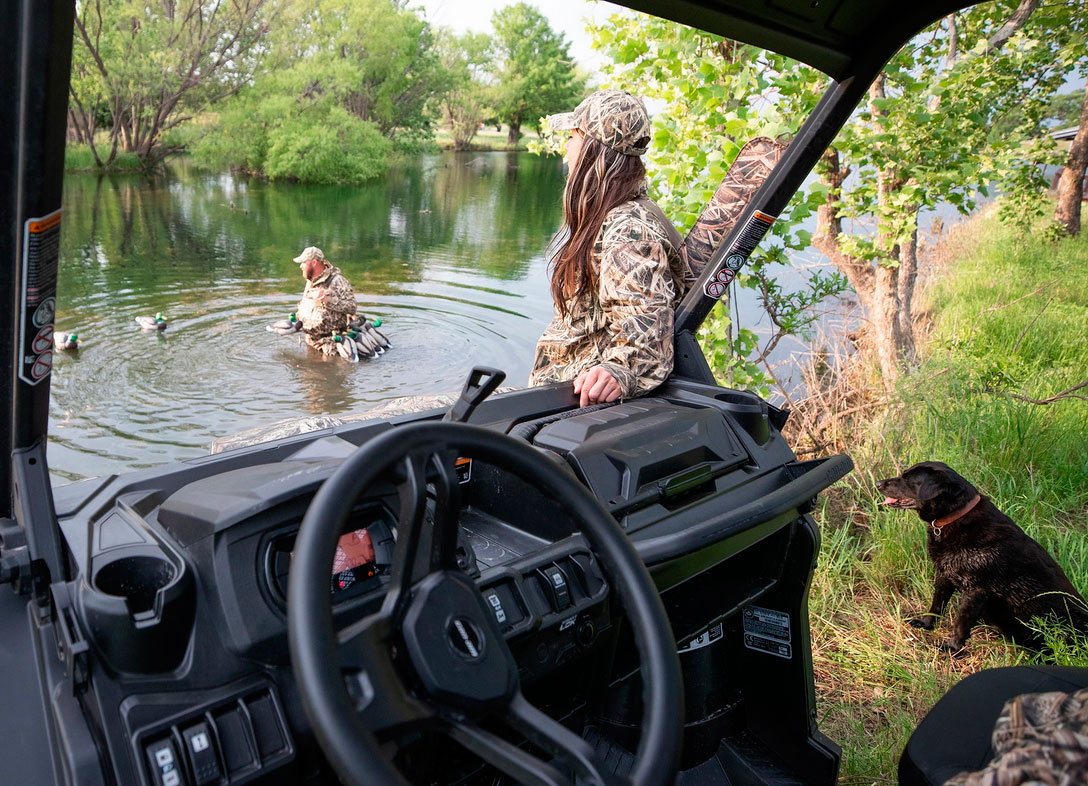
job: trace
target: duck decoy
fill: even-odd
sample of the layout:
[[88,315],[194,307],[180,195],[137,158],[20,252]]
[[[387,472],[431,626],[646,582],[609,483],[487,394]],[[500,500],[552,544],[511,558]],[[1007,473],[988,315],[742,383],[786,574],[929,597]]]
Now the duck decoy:
[[391,347],[391,343],[387,337],[380,331],[376,328],[381,325],[381,320],[376,318],[374,321],[366,321],[363,326],[368,335],[372,335],[381,348],[383,352]]
[[82,342],[75,333],[68,334],[54,331],[54,343],[57,350],[71,352],[78,351],[79,346]]
[[357,347],[358,353],[363,355],[368,358],[373,358],[377,353],[377,348],[369,338],[364,334],[359,333],[355,331],[350,331],[346,334],[354,343]]
[[157,330],[161,331],[167,329],[167,321],[159,311],[154,317],[142,316],[137,316],[135,320],[143,330]]
[[351,350],[344,340],[344,337],[340,335],[334,335],[333,338],[335,349],[340,356],[349,361],[353,359]]
[[291,335],[303,329],[303,323],[298,320],[295,313],[291,313],[289,319],[277,321],[266,326],[266,330],[277,333],[280,335]]

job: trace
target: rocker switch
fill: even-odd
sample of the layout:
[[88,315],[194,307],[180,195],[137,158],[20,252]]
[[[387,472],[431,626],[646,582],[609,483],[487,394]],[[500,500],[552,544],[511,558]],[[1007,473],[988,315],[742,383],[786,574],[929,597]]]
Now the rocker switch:
[[207,723],[202,722],[183,730],[182,735],[194,780],[194,786],[205,786],[219,783],[221,774],[213,738]]
[[145,749],[146,756],[155,786],[187,786],[173,739],[167,738],[149,744]]
[[544,580],[544,589],[554,611],[560,611],[570,606],[572,601],[568,582],[566,576],[560,568],[554,565],[541,568]]

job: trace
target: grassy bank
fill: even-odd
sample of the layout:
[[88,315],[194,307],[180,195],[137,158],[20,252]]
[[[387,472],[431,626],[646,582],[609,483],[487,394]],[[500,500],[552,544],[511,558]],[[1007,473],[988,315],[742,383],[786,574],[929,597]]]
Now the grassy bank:
[[[520,138],[518,144],[515,148],[508,147],[508,135],[506,130],[497,133],[492,125],[474,134],[469,151],[526,151],[529,137],[523,133]],[[449,129],[443,127],[436,131],[435,140],[442,149],[453,150],[453,139]]]
[[[915,513],[881,508],[873,483],[921,460],[943,460],[967,478],[1054,555],[1082,594],[1088,595],[1088,403],[1088,386],[1041,404],[1086,380],[1088,371],[1088,234],[1055,245],[1016,236],[990,216],[969,221],[943,243],[925,292],[932,328],[922,342],[923,365],[904,379],[889,406],[869,410],[842,435],[857,468],[848,479],[823,495],[817,512],[824,538],[810,603],[821,729],[844,747],[842,775],[854,783],[894,781],[898,756],[912,729],[942,693],[966,675],[986,667],[1033,662],[1088,663],[1088,640],[1069,647],[1058,640],[1047,658],[1012,645],[995,632],[976,626],[965,656],[955,659],[937,649],[948,633],[958,597],[932,633],[910,628],[904,621],[929,607],[933,572],[925,552],[925,528]],[[874,381],[869,370],[854,368],[863,385]]]
[[[100,171],[90,147],[86,145],[70,143],[65,148],[65,170],[71,172]],[[139,159],[134,153],[119,152],[108,170],[112,172],[140,172],[143,168]],[[104,158],[108,156],[109,148],[108,144],[98,148],[99,155]]]

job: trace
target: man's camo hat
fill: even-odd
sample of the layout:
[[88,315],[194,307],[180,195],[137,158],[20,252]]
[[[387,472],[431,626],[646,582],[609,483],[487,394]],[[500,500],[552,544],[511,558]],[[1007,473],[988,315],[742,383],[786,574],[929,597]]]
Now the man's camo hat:
[[307,261],[315,260],[327,263],[325,256],[320,248],[311,246],[304,249],[302,253],[293,260],[296,263],[300,264]]
[[648,114],[640,99],[624,91],[611,89],[596,92],[585,99],[572,112],[553,115],[548,118],[549,127],[554,130],[567,130],[576,128],[619,153],[630,156],[640,156],[647,152],[651,136],[651,126]]

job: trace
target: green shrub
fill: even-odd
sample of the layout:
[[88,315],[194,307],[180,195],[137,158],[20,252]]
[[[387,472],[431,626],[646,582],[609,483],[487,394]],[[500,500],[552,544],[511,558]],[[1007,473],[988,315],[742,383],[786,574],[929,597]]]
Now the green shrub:
[[264,171],[271,179],[289,179],[304,183],[327,184],[358,184],[386,172],[388,157],[392,152],[392,143],[382,136],[374,124],[359,120],[342,109],[334,108],[320,125],[281,127],[269,134],[269,146]]

